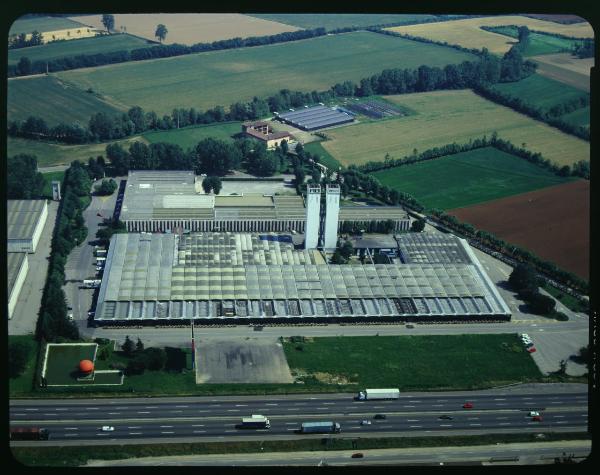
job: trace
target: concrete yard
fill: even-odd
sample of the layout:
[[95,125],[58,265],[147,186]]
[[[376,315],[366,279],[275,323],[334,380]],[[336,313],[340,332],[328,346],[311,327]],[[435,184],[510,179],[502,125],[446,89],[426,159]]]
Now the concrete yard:
[[197,384],[204,383],[292,383],[293,379],[281,344],[277,340],[246,337],[246,338],[224,340],[204,339],[196,341],[196,365],[197,371],[196,380]]
[[254,193],[269,194],[283,194],[287,193],[296,195],[295,188],[290,181],[295,177],[293,176],[286,177],[286,181],[251,181],[247,182],[243,181],[222,181],[222,188],[219,194],[220,196],[234,194]]

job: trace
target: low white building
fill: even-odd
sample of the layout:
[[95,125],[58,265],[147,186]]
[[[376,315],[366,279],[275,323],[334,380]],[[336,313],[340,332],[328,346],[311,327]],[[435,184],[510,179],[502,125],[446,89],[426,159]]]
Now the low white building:
[[46,200],[7,200],[7,251],[10,253],[14,252],[21,253],[34,253],[48,215],[48,208]]
[[28,272],[28,261],[26,253],[9,253],[7,257],[7,267],[8,313],[8,318],[11,319],[22,287]]

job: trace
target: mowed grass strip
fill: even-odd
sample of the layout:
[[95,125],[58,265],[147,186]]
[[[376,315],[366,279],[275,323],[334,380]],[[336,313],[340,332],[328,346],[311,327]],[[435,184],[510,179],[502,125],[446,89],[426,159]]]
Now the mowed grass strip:
[[120,143],[126,150],[134,141],[141,141],[145,143],[147,141],[138,135],[134,137],[113,142],[76,145],[62,145],[18,138],[7,137],[7,147],[8,155],[11,156],[18,154],[28,154],[37,156],[38,167],[48,167],[60,165],[67,165],[75,160],[83,162],[87,162],[90,157],[105,156],[106,146],[110,143]]
[[345,166],[373,161],[383,161],[386,153],[398,159],[412,154],[414,147],[418,152],[455,142],[461,143],[497,132],[499,137],[531,151],[541,153],[545,158],[562,165],[590,159],[590,143],[567,134],[506,107],[498,105],[479,96],[469,90],[454,91],[440,91],[390,96],[384,97],[390,101],[414,110],[415,115],[376,122],[364,123],[328,130],[327,134],[332,140],[322,142],[323,147],[337,160]]
[[233,136],[242,132],[241,127],[242,122],[236,121],[230,122],[190,127],[181,129],[152,132],[143,134],[144,138],[151,143],[165,142],[179,145],[185,150],[188,148],[195,147],[199,141],[209,137],[226,141],[233,141]]
[[[249,101],[255,96],[264,97],[285,89],[307,91],[329,89],[333,84],[347,80],[356,81],[390,67],[415,68],[421,65],[437,66],[477,59],[473,55],[445,47],[367,32],[354,32],[280,44],[194,54],[171,58],[128,63],[57,73],[58,77],[78,86],[82,90],[92,89],[123,104],[137,105],[160,114],[170,114],[174,107],[193,107],[202,110],[219,105],[228,106],[237,101]],[[14,94],[11,100],[18,101],[18,97]]]
[[372,174],[383,184],[399,191],[410,194],[429,208],[448,209],[462,207],[571,181],[571,178],[562,178],[521,158],[504,152],[492,147],[487,147],[439,158],[379,171]]
[[316,338],[303,342],[284,342],[284,348],[291,371],[310,374],[324,373],[356,383],[358,388],[373,387],[396,387],[402,390],[473,389],[537,379],[542,376],[532,358],[526,351],[516,334],[502,334],[482,335],[466,334],[468,335],[330,337]]
[[31,115],[43,118],[50,127],[62,123],[70,124],[77,123],[84,127],[88,125],[90,118],[94,113],[103,112],[110,115],[120,112],[116,107],[104,101],[94,94],[64,83],[52,76],[34,76],[30,77],[18,78],[8,80],[7,112],[8,120],[25,120]]
[[8,63],[9,65],[18,63],[21,57],[27,57],[32,62],[43,60],[48,61],[59,58],[81,55],[92,55],[94,54],[136,49],[150,46],[149,42],[140,38],[126,34],[117,34],[119,35],[102,36],[64,41],[59,41],[32,47],[8,50]]

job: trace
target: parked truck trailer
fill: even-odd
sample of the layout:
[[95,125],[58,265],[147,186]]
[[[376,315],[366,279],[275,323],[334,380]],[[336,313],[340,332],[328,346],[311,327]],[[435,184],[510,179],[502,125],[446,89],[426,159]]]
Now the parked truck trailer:
[[399,389],[365,389],[364,391],[360,391],[355,399],[362,400],[374,400],[399,399],[399,395],[400,393]]
[[48,430],[44,428],[32,427],[10,427],[10,440],[48,440]]
[[340,424],[335,422],[306,422],[301,424],[301,433],[339,433],[341,430]]

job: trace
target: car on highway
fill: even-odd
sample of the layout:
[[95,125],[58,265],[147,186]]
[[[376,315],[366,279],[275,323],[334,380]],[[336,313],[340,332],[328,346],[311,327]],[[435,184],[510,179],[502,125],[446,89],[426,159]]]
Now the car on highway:
[[406,328],[411,329],[415,328],[414,327],[414,325],[412,324],[406,324]]
[[438,419],[447,420],[453,420],[453,417],[448,415],[442,415],[438,417],[440,418]]
[[540,415],[538,411],[530,411],[527,415],[531,417],[538,416]]
[[69,320],[72,321],[74,320],[74,317],[72,312],[69,312],[68,317]]
[[88,311],[88,316],[91,317],[95,316],[95,311]]
[[473,408],[473,403],[471,402],[466,402],[462,407],[466,409],[470,409]]
[[375,414],[374,417],[374,419],[386,419],[386,415],[384,414]]
[[532,416],[532,421],[534,421],[541,422],[542,420],[542,416],[538,415],[533,417]]
[[363,458],[364,456],[364,454],[362,453],[353,453],[351,456],[351,458]]
[[536,352],[536,348],[532,346],[532,347],[527,348],[527,351],[530,353]]
[[112,426],[102,426],[101,430],[106,432],[110,432],[114,431],[114,427]]
[[360,425],[371,425],[371,421],[369,420],[362,420],[360,423]]

